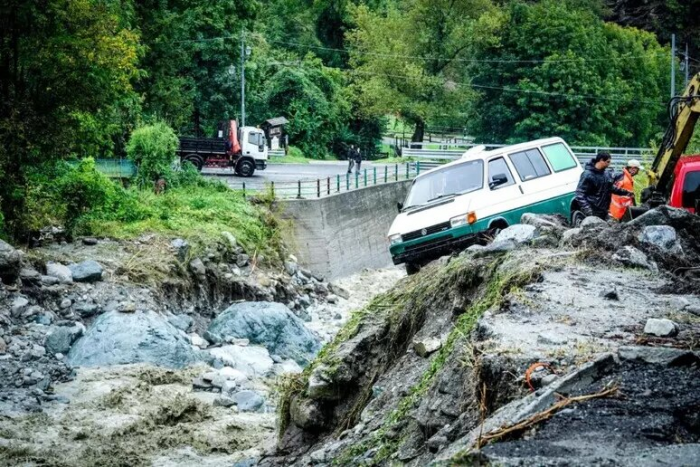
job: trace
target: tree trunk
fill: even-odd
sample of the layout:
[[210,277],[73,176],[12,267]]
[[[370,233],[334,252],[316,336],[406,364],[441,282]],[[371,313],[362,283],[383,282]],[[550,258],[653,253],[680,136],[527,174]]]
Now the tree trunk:
[[[411,143],[422,143],[424,138],[425,128],[425,121],[421,119],[416,121],[414,132],[411,138]],[[413,145],[411,147],[420,148],[420,145]]]

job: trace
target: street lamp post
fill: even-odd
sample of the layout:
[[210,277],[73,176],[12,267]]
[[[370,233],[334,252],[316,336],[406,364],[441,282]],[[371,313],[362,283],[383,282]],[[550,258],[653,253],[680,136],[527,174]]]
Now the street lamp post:
[[245,76],[244,65],[246,56],[250,56],[252,51],[250,47],[245,47],[244,29],[241,32],[241,46],[240,57],[241,79],[241,127],[245,126]]

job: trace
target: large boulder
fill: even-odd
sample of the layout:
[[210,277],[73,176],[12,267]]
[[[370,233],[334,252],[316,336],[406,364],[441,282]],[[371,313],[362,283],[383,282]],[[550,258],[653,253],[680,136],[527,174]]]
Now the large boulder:
[[200,354],[195,351],[184,336],[162,316],[151,311],[128,313],[120,313],[112,310],[99,316],[85,334],[72,347],[68,356],[68,362],[73,366],[85,366],[89,367],[141,363],[150,363],[154,365],[172,368],[181,368],[201,360]]
[[72,326],[56,326],[51,328],[47,334],[46,337],[44,346],[48,352],[54,354],[58,353],[67,355],[73,343],[84,333],[84,326],[77,324]]
[[266,348],[257,346],[224,345],[226,346],[209,349],[211,356],[216,360],[220,361],[223,365],[228,366],[241,372],[250,377],[264,377],[271,373],[274,363]]
[[515,224],[501,231],[494,239],[494,243],[498,243],[508,241],[513,241],[517,243],[526,243],[537,237],[537,229],[534,225],[519,224]]
[[14,282],[18,279],[20,271],[20,254],[17,250],[7,243],[1,240],[0,241],[0,279],[1,281],[9,284]]
[[72,277],[75,282],[86,282],[90,283],[102,280],[103,267],[100,264],[93,260],[89,260],[76,264],[69,265],[69,268],[72,274]]
[[303,322],[283,304],[271,302],[243,302],[232,305],[212,321],[205,336],[210,342],[217,344],[226,342],[232,338],[242,338],[247,339],[252,343],[266,347],[270,353],[294,360],[303,366],[311,361],[320,348],[320,342],[317,336],[304,326]]
[[635,267],[647,269],[654,272],[658,272],[658,267],[655,262],[648,259],[646,255],[635,247],[627,245],[616,251],[612,258],[613,260],[617,261],[626,266],[631,267]]
[[682,254],[682,249],[676,231],[673,227],[666,225],[653,225],[644,227],[638,238],[642,244],[653,246],[665,253],[678,254]]

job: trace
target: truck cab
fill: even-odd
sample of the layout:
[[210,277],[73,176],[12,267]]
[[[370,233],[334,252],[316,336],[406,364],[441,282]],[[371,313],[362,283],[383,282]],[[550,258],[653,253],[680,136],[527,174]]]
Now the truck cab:
[[669,199],[669,205],[673,207],[685,209],[693,213],[697,213],[698,205],[700,198],[700,155],[694,155],[681,158],[675,168],[671,192]]
[[254,162],[256,170],[263,170],[266,168],[268,159],[268,152],[265,135],[262,129],[251,127],[241,127],[241,134],[240,142],[241,146],[241,160],[248,158],[252,158]]

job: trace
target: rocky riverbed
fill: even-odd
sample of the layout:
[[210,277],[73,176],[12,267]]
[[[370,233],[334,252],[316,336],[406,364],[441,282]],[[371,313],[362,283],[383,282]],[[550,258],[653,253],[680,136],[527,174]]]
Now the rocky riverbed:
[[351,309],[363,306],[375,294],[389,289],[403,274],[402,270],[367,271],[331,284],[298,266],[292,255],[281,266],[267,265],[263,257],[249,257],[229,234],[223,233],[221,243],[194,254],[185,240],[146,236],[128,243],[103,239],[87,239],[69,244],[57,242],[23,252],[0,242],[0,456],[4,465],[220,465],[260,458],[274,443],[278,380],[288,374],[299,373],[348,318]]

